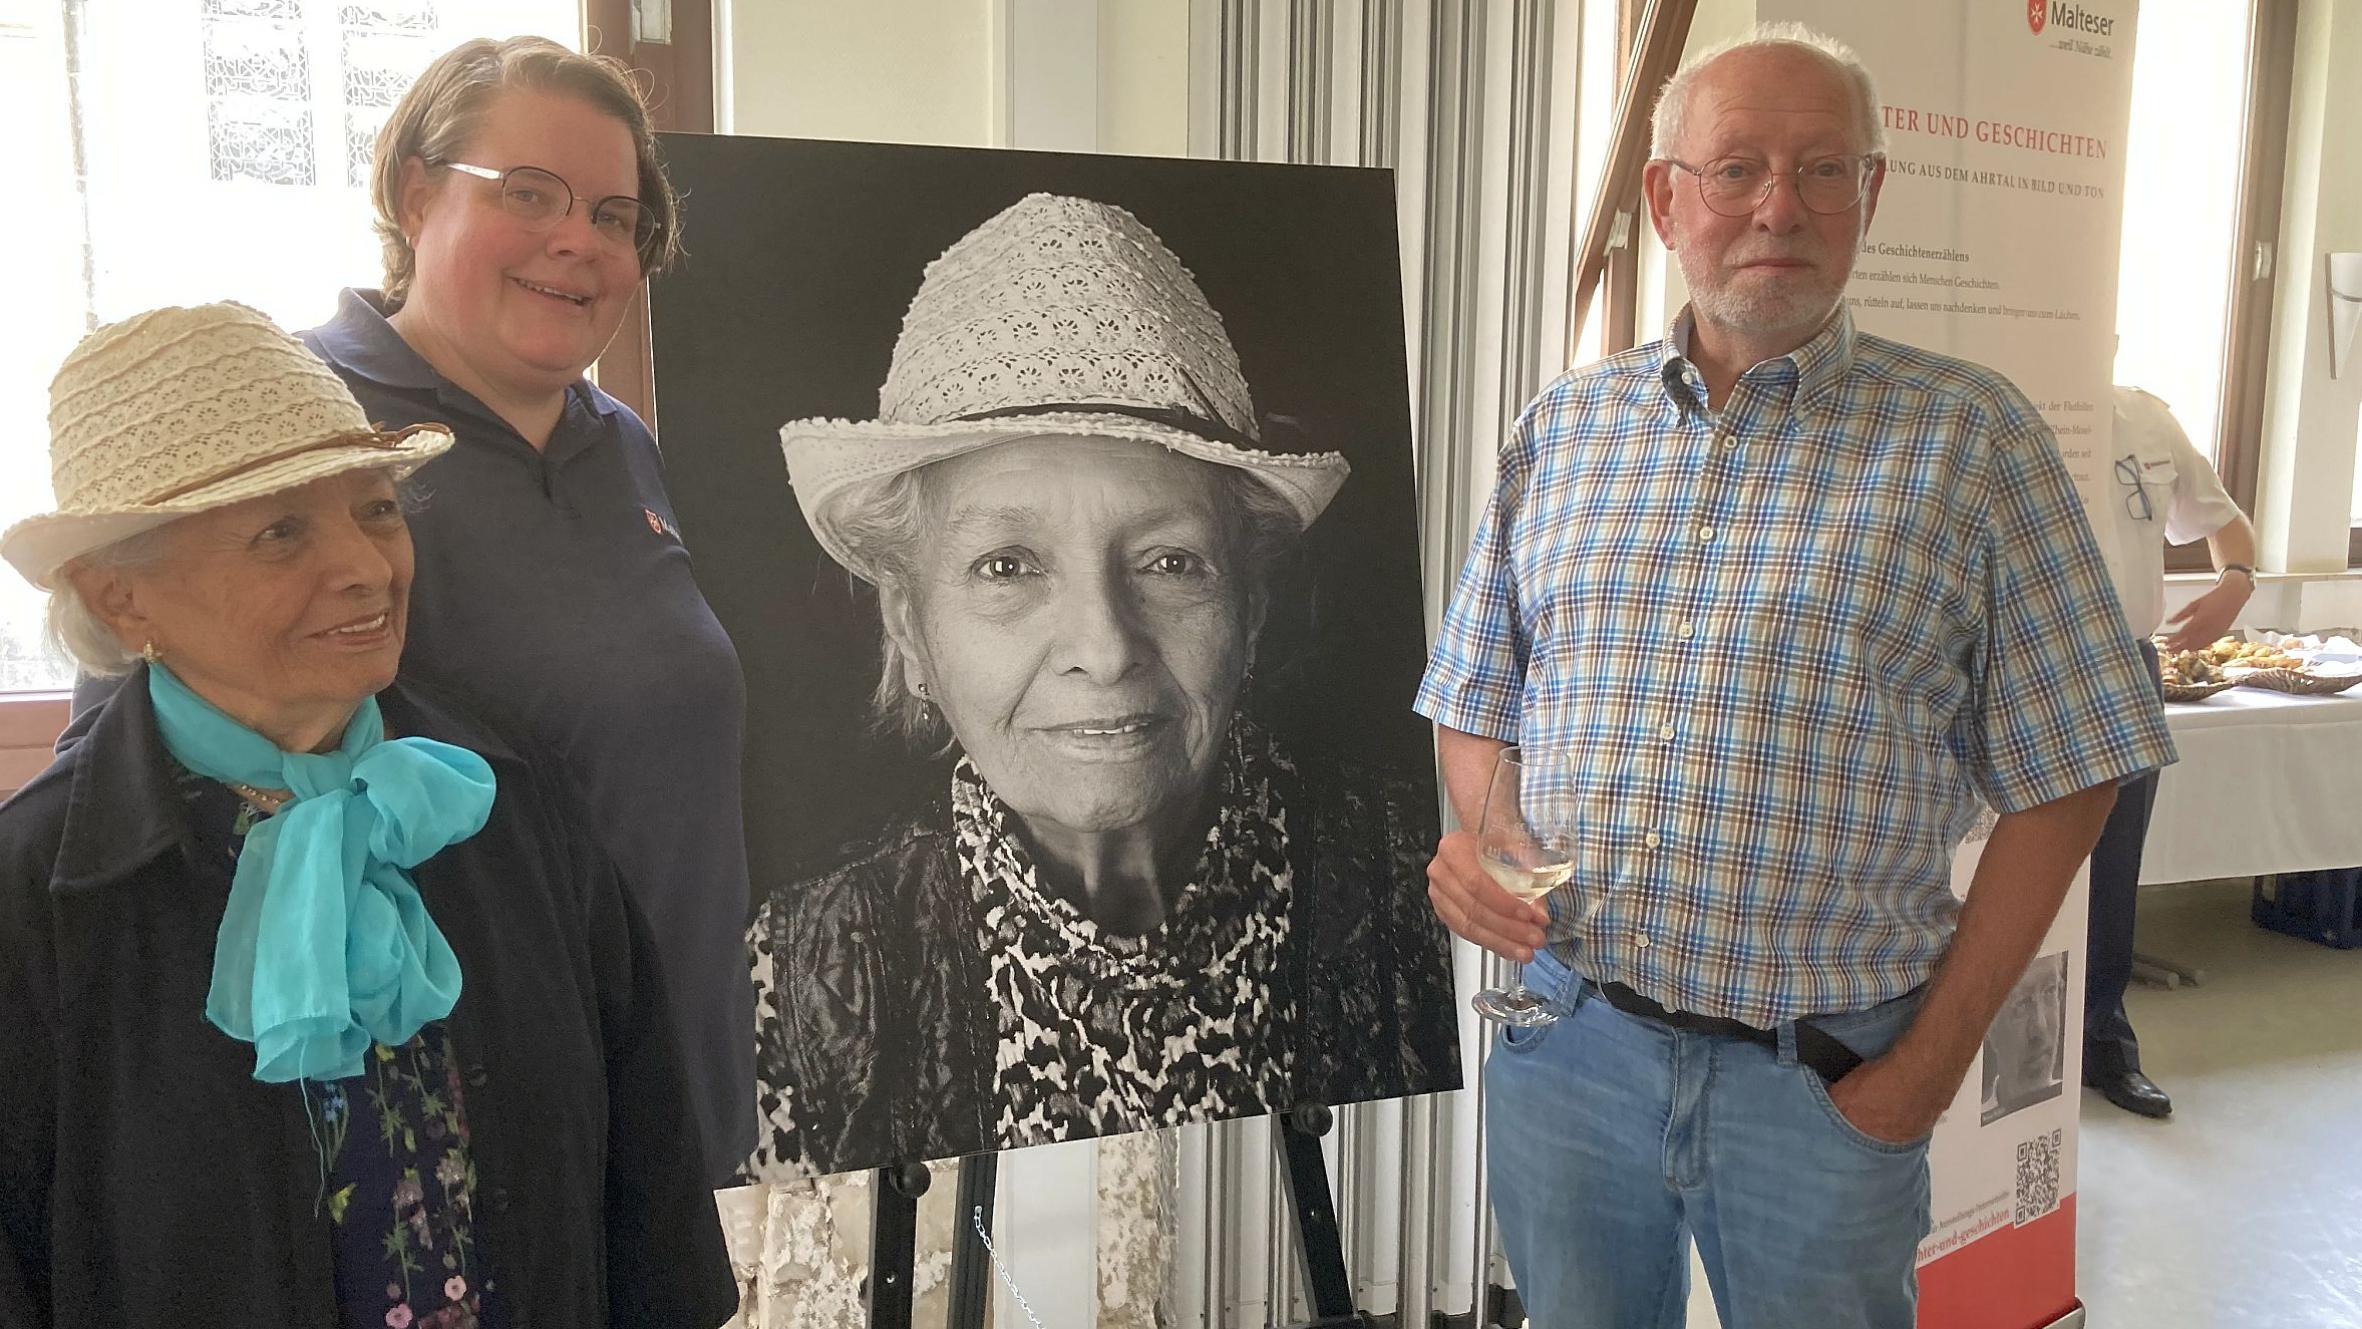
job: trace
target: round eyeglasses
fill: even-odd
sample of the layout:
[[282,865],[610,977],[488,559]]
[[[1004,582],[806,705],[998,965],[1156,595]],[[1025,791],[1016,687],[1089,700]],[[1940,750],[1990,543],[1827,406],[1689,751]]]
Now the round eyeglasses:
[[1740,156],[1723,156],[1698,167],[1669,157],[1663,161],[1696,177],[1702,200],[1712,212],[1729,217],[1749,216],[1769,198],[1781,175],[1793,178],[1800,201],[1807,210],[1823,215],[1846,212],[1860,201],[1878,158],[1877,154],[1819,157],[1782,172],[1757,159]]
[[[457,161],[444,161],[442,167],[498,184],[502,209],[537,233],[550,230],[573,211],[579,198],[564,179],[547,170],[531,166],[516,166],[505,171]],[[654,211],[640,200],[629,195],[610,195],[587,203],[594,232],[613,245],[631,250],[643,263],[657,245],[662,228]]]
[[2143,470],[2137,454],[2129,454],[2113,463],[2116,477],[2128,489],[2124,496],[2125,509],[2132,520],[2139,522],[2154,521],[2154,510],[2146,488]]

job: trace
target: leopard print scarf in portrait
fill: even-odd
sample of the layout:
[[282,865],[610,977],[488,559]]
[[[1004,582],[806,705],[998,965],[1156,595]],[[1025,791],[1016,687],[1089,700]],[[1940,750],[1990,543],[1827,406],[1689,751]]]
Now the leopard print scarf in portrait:
[[1138,937],[1113,936],[1038,884],[1029,854],[1011,826],[1012,816],[963,756],[953,773],[953,813],[960,865],[978,900],[998,1030],[995,1083],[999,1098],[997,1145],[1011,1147],[1285,1109],[1288,1105],[1294,1056],[1286,1025],[1295,1012],[1275,1010],[1274,990],[1287,940],[1292,889],[1286,810],[1274,787],[1292,784],[1293,771],[1259,732],[1241,720],[1227,745],[1220,811],[1205,840],[1198,868],[1159,929]]

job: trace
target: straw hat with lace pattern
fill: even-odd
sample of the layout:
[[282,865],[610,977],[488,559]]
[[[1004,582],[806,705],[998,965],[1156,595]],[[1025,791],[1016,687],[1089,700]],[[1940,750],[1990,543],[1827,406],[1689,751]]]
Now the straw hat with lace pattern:
[[1249,473],[1284,498],[1302,525],[1310,526],[1334,496],[1351,468],[1339,452],[1288,451],[1264,435],[1230,337],[1193,278],[1153,232],[1123,208],[1087,199],[1036,192],[981,223],[927,267],[902,324],[874,422],[802,418],[779,431],[801,511],[824,549],[848,569],[878,579],[842,537],[847,515],[882,479],[983,447],[1022,439],[1072,437],[1129,438]]
[[225,302],[148,311],[91,332],[66,358],[50,385],[50,459],[57,510],[18,521],[0,535],[0,555],[39,588],[54,589],[57,572],[76,558],[180,517],[292,488],[349,470],[384,466],[404,475],[449,448],[453,436],[442,425],[418,425],[392,432],[376,430],[343,382],[305,347],[253,308]]

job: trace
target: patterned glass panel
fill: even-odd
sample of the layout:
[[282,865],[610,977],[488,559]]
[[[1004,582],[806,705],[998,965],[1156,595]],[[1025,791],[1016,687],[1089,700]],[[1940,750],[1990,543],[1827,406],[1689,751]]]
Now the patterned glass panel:
[[[247,14],[207,18],[204,27],[204,80],[207,95],[211,177],[217,180],[250,180],[289,185],[313,185],[316,175],[310,63],[299,25]],[[241,5],[254,10],[283,0],[206,0],[209,6]]]
[[309,107],[254,99],[215,100],[209,109],[212,178],[219,181],[252,180],[271,184],[305,186],[315,184],[314,121]]
[[303,17],[302,0],[203,0],[201,11],[206,17],[245,17],[298,23]]
[[209,97],[248,96],[304,103],[311,98],[310,66],[301,29],[295,25],[239,19],[216,19],[205,24],[205,86]]
[[[390,111],[427,63],[449,42],[438,0],[196,0],[205,31],[204,70],[208,102],[212,177],[218,180],[260,180],[293,185],[332,184],[366,187],[377,134]],[[336,37],[336,94],[315,100],[308,34],[317,38],[324,58],[329,35]],[[341,163],[325,181],[317,175],[322,160]]]
[[[417,33],[405,30],[365,30],[348,27],[342,32],[344,141],[347,183],[364,188],[369,180],[375,136],[395,104],[437,52],[438,42],[431,32]],[[347,5],[344,11],[349,17],[356,7]],[[433,9],[424,8],[430,23]]]
[[356,3],[349,0],[339,8],[339,23],[348,28],[394,29],[431,34],[437,28],[438,20],[434,0],[375,0],[371,3]]
[[344,65],[343,96],[346,107],[392,108],[435,53],[433,41],[428,37],[347,29],[342,40]]
[[386,116],[385,112],[362,108],[349,108],[345,114],[345,145],[346,183],[357,190],[370,187],[373,168],[375,138]]

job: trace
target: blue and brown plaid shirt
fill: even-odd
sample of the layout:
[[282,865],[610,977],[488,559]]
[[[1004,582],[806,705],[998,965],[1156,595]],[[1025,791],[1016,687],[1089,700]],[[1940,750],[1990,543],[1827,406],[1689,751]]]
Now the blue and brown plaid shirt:
[[1799,351],[1748,370],[1717,414],[1689,360],[1686,311],[1665,339],[1563,376],[1526,408],[1500,453],[1499,472],[1415,705],[1442,726],[1555,754],[1581,805],[1577,892],[1597,905],[1587,922],[1553,896],[1553,951],[1595,981],[1619,980],[1668,1007],[1769,1027],[1802,1015],[1860,1010],[1926,982],[1954,932],[1951,855],[1983,802],[2007,814],[2173,761],[2162,711],[2048,426],[2008,380],[1979,366],[1856,331],[1846,311]]

